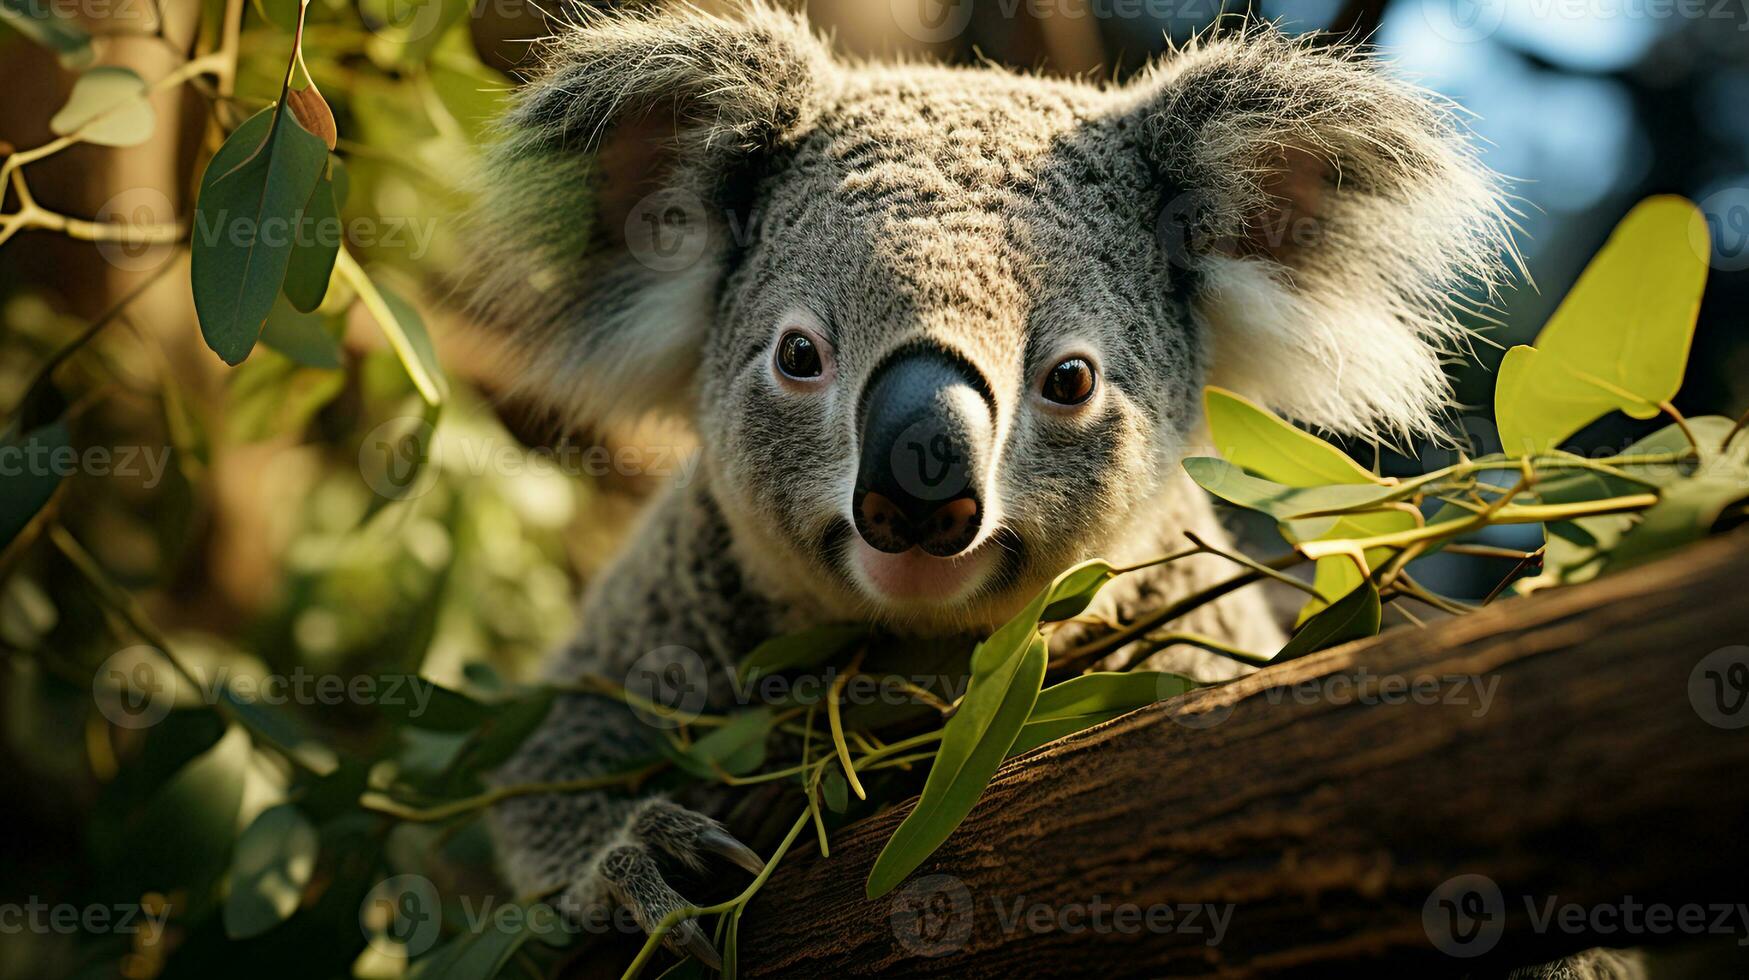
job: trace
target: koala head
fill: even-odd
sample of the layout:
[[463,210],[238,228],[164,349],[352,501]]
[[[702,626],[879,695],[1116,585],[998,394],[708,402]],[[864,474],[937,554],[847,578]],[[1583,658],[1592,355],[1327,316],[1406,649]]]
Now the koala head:
[[814,600],[827,611],[937,626],[997,621],[1067,563],[1110,550],[1149,516],[1198,430],[1201,386],[1223,383],[1316,427],[1373,437],[1426,430],[1447,400],[1440,359],[1462,336],[1448,309],[1454,289],[1493,281],[1508,243],[1494,179],[1476,163],[1449,108],[1360,58],[1255,30],[1174,53],[1123,87],[1044,79],[994,69],[843,63],[794,16],[757,3],[727,20],[690,10],[590,17],[548,43],[542,73],[518,98],[488,168],[481,315],[505,331],[519,393],[585,426],[656,411],[689,418],[704,446],[710,491],[749,567],[773,588]]

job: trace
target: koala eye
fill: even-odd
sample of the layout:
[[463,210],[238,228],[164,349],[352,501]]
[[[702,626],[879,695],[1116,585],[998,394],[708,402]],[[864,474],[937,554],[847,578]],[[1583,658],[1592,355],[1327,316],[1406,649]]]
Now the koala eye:
[[776,355],[777,364],[781,372],[792,379],[805,380],[821,377],[824,369],[820,351],[813,339],[798,331],[792,330],[785,333],[778,343]]
[[1093,392],[1095,384],[1095,372],[1087,361],[1077,356],[1060,362],[1045,377],[1042,390],[1043,396],[1049,401],[1062,405],[1077,405],[1086,401]]

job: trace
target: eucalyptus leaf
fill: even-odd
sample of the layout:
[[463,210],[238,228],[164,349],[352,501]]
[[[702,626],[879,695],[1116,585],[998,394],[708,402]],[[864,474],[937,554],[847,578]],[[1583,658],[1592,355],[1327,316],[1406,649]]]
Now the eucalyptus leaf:
[[297,311],[307,313],[316,310],[323,302],[343,238],[338,208],[334,174],[343,167],[338,158],[330,156],[329,163],[306,205],[299,212],[295,226],[298,234],[287,267],[283,288],[286,297]]
[[6,452],[16,454],[21,463],[15,473],[0,478],[4,491],[0,496],[0,550],[4,550],[20,534],[51,499],[62,481],[61,466],[72,451],[69,432],[64,419],[57,418],[26,433],[9,432],[0,442]]
[[63,66],[73,69],[88,64],[95,58],[89,33],[72,18],[62,15],[65,9],[62,5],[36,0],[0,0],[0,20],[37,44],[56,52]]
[[1081,608],[1111,574],[1105,562],[1089,561],[1063,571],[1020,612],[973,649],[970,661],[972,676],[966,692],[944,728],[941,742],[918,803],[889,839],[871,871],[866,887],[869,898],[878,898],[895,887],[941,845],[975,805],[1029,717],[1040,691],[1048,658],[1046,643],[1038,625],[1047,608]]
[[232,859],[229,889],[223,909],[223,919],[226,935],[234,939],[244,939],[265,933],[290,917],[296,910],[315,869],[319,839],[315,828],[295,804],[281,804],[260,813],[239,838]]
[[683,756],[689,770],[708,779],[719,771],[734,776],[744,775],[757,769],[764,763],[767,742],[775,717],[771,709],[763,707],[734,715],[729,721],[693,743]]
[[377,702],[380,711],[395,724],[431,731],[455,733],[471,731],[481,725],[490,715],[490,708],[465,695],[441,686],[422,676],[411,674],[386,674],[376,678]]
[[821,788],[825,803],[832,812],[843,814],[849,805],[848,785],[841,771],[833,767],[827,771],[822,781]]
[[869,638],[870,628],[857,624],[835,624],[814,627],[795,633],[769,639],[755,647],[739,665],[738,672],[743,681],[792,669],[814,667],[846,655]]
[[[958,711],[947,721],[938,751],[917,804],[888,841],[876,861],[865,886],[868,898],[884,896],[934,853],[973,808],[1030,715],[1044,677],[1047,658],[1046,643],[1037,630],[1037,617],[1045,604],[1035,599],[1028,622],[1020,617],[998,631],[973,655],[974,677]],[[1025,625],[1021,631],[1008,630],[1017,624]]]
[[1214,386],[1207,386],[1204,397],[1205,413],[1209,430],[1221,458],[1274,482],[1296,487],[1311,487],[1332,484],[1361,484],[1382,482],[1336,447],[1296,427],[1236,393]]
[[1185,460],[1183,466],[1192,479],[1205,490],[1231,503],[1272,516],[1279,520],[1373,507],[1403,495],[1404,491],[1392,486],[1352,483],[1306,487],[1292,487],[1250,475],[1228,460],[1209,457],[1194,457]]
[[1639,418],[1653,418],[1681,387],[1708,266],[1708,255],[1696,247],[1691,232],[1703,219],[1693,204],[1677,196],[1651,197],[1631,210],[1584,271],[1531,346],[1513,347],[1502,362],[1495,394],[1495,412],[1504,449],[1513,456],[1547,452],[1611,409]]
[[78,78],[65,105],[50,119],[50,129],[58,135],[65,136],[77,133],[83,141],[100,145],[120,147],[135,146],[149,139],[155,128],[155,111],[146,97],[147,85],[139,75],[130,69],[117,66],[100,66],[89,69]]
[[1049,602],[1039,616],[1040,622],[1059,622],[1079,616],[1093,601],[1101,589],[1115,577],[1116,570],[1106,562],[1095,560],[1076,566],[1063,576],[1051,589]]
[[244,729],[233,725],[212,747],[186,764],[168,781],[129,828],[125,853],[130,869],[130,888],[163,892],[183,887],[198,903],[227,868],[227,858],[236,834],[246,771],[251,754],[251,739]]
[[321,178],[328,156],[325,145],[286,115],[269,108],[251,118],[227,139],[204,172],[196,204],[191,276],[196,307],[206,344],[230,364],[239,364],[249,355],[284,282],[296,235],[297,220]]
[[327,370],[337,370],[343,366],[343,352],[339,341],[329,326],[330,319],[314,313],[298,312],[285,297],[280,297],[262,326],[261,342],[301,366]]
[[1059,738],[1081,731],[1145,706],[1182,694],[1198,686],[1194,681],[1178,675],[1151,671],[1099,672],[1081,675],[1041,691],[1031,713],[1007,755],[1013,757]]
[[1359,585],[1305,622],[1270,662],[1282,663],[1348,642],[1377,635],[1380,629],[1382,611],[1379,593],[1370,581],[1363,580]]

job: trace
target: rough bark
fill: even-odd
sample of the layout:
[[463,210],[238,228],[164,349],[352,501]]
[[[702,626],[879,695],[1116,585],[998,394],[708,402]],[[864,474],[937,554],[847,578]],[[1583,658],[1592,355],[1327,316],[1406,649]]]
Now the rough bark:
[[[1488,608],[1423,630],[1404,629],[1141,710],[1008,763],[953,838],[894,894],[869,902],[863,881],[910,802],[837,833],[828,861],[799,845],[749,911],[740,931],[743,971],[752,975],[1058,976],[1261,975],[1308,973],[1451,975],[1548,960],[1593,946],[1654,944],[1677,936],[1534,923],[1550,902],[1590,909],[1743,901],[1749,861],[1749,727],[1749,705],[1722,715],[1700,661],[1749,637],[1749,539],[1737,534],[1637,571]],[[1454,922],[1435,895],[1463,902],[1464,874],[1485,875],[1501,892],[1480,904],[1481,940],[1458,949],[1480,957],[1453,957],[1429,938]],[[1147,910],[1214,904],[1232,915],[1218,944],[1205,911],[1200,930],[1145,928]],[[1096,904],[1133,906],[1144,919],[1140,932],[1120,931],[1109,907],[1101,930],[1089,926]]]

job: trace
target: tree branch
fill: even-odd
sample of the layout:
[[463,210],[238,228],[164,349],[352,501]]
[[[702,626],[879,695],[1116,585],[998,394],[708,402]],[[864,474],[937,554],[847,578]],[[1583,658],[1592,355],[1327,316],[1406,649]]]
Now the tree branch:
[[[1720,727],[1700,661],[1749,634],[1747,538],[1739,534],[1621,576],[1498,604],[1428,629],[1403,629],[1165,702],[1044,747],[1006,765],[969,818],[912,880],[877,902],[863,898],[864,882],[874,859],[911,802],[835,834],[830,859],[792,854],[741,923],[742,966],[747,975],[1065,976],[1256,975],[1345,968],[1344,975],[1455,975],[1550,960],[1597,945],[1634,946],[1684,937],[1534,923],[1550,903],[1594,908],[1740,901],[1749,855],[1740,836],[1749,819],[1749,729]],[[1436,891],[1460,874],[1481,874],[1500,888],[1500,902],[1483,906],[1501,931],[1483,956],[1458,959],[1436,947],[1427,924],[1442,914]],[[1180,928],[1117,930],[1114,906],[1175,910]],[[1231,915],[1217,943],[1207,913],[1194,933],[1181,916],[1190,905]],[[1093,925],[1102,902],[1107,932]]]

